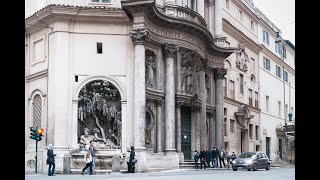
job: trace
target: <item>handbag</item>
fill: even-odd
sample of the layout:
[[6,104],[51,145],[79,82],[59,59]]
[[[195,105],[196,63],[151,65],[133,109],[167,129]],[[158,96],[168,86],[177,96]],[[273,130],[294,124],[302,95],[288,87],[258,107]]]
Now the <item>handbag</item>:
[[49,159],[47,159],[46,162],[46,164],[49,164]]

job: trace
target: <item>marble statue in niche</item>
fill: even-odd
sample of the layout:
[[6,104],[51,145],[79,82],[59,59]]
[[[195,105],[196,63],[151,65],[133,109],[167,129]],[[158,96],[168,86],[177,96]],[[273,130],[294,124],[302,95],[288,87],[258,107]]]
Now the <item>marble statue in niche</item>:
[[245,47],[243,43],[239,43],[236,51],[236,67],[241,70],[246,72],[247,70],[248,72],[248,68],[249,60],[248,55],[245,51]]
[[94,147],[97,149],[117,149],[121,148],[121,110],[120,95],[116,87],[112,84],[107,81],[101,80],[95,80],[87,84],[80,90],[78,98],[78,137],[80,137],[78,141],[80,148],[87,144],[91,141],[94,141]]
[[155,57],[156,57],[154,53],[151,51],[147,50],[146,53],[145,61],[146,65],[145,64],[146,70],[145,68],[146,72],[145,74],[146,76],[146,81],[145,81],[147,89],[148,88],[155,88],[155,80],[154,76],[156,68]]
[[192,86],[192,68],[189,66],[183,66],[181,69],[181,79],[182,77],[181,84],[181,89],[182,93],[188,94],[192,94],[193,91]]

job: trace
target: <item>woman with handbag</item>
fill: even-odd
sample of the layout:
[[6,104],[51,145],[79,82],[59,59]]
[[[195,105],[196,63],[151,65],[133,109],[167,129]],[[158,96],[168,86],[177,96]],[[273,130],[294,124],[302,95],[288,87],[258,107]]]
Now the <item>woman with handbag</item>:
[[85,170],[89,167],[90,173],[89,175],[92,175],[92,161],[93,161],[91,149],[89,147],[91,146],[87,145],[85,147],[87,151],[85,157],[86,165],[83,169],[81,173],[83,175]]

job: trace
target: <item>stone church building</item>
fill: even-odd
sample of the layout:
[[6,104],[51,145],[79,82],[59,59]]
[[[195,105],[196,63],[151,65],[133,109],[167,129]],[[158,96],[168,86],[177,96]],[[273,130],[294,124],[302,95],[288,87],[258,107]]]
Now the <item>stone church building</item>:
[[[35,158],[35,141],[29,138],[29,127],[41,127],[45,129],[43,140],[38,143],[38,172],[46,173],[46,146],[53,143],[53,150],[56,155],[56,172],[63,172],[64,167],[70,167],[71,171],[82,169],[85,165],[83,146],[92,140],[96,149],[96,171],[111,169],[112,156],[123,156],[131,145],[135,146],[137,162],[136,168],[137,172],[179,168],[179,162],[192,159],[194,151],[214,146],[220,149],[225,148],[224,107],[224,84],[227,71],[224,60],[237,50],[238,54],[244,47],[225,47],[226,38],[222,30],[222,0],[175,0],[76,0],[30,1],[26,0],[26,7],[25,58],[26,56],[25,81],[25,166],[26,172],[34,172]],[[236,125],[240,127],[243,121],[251,118],[248,108],[238,105],[241,110]],[[121,157],[121,168],[126,169],[126,159]],[[239,58],[239,65],[245,59]],[[230,143],[238,144],[230,138]]]

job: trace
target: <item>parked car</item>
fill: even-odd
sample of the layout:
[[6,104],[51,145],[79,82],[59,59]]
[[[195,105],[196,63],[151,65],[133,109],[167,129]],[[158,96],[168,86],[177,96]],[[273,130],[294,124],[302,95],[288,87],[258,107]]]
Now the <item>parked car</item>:
[[249,172],[252,168],[253,171],[255,171],[258,169],[263,169],[270,170],[270,164],[268,156],[265,153],[261,152],[243,152],[245,153],[241,153],[237,158],[232,161],[232,167],[233,171],[237,171],[239,167],[240,168],[247,169]]

